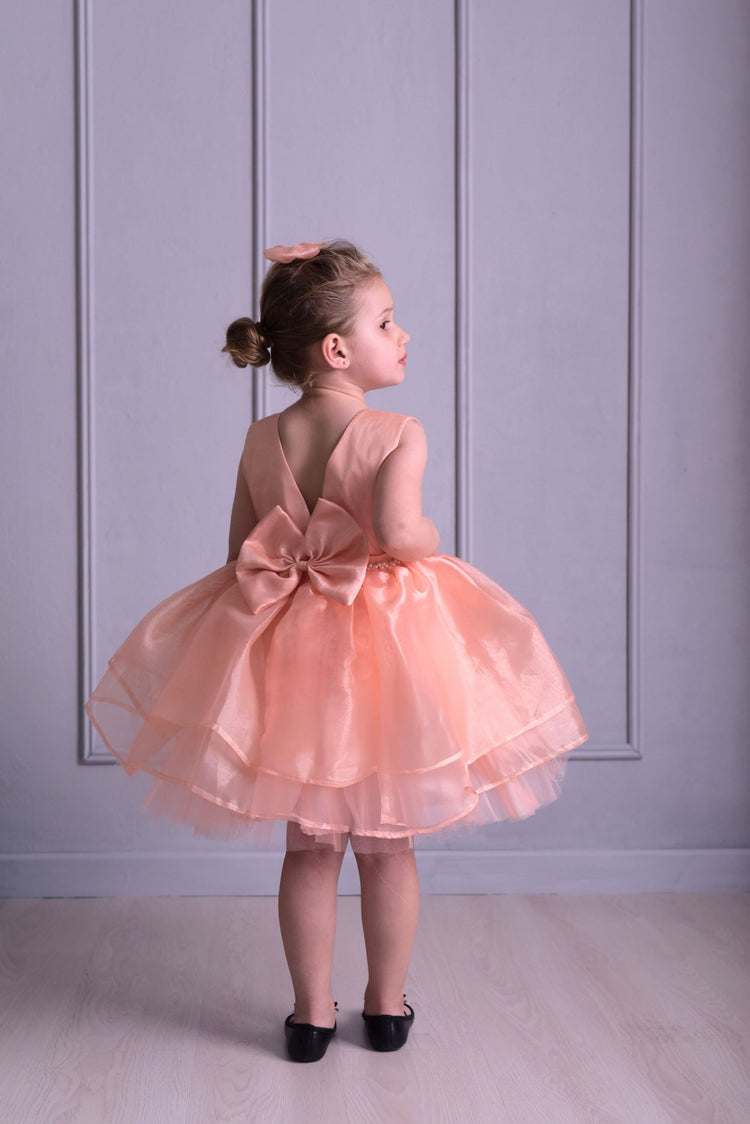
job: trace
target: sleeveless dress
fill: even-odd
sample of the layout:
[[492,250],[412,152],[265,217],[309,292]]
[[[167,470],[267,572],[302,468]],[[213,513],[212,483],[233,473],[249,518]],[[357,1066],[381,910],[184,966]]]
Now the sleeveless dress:
[[569,752],[588,738],[569,683],[531,614],[483,572],[455,556],[440,554],[405,562],[383,554],[372,529],[373,490],[379,466],[397,445],[408,416],[364,407],[350,420],[327,463],[321,496],[311,514],[287,463],[279,437],[278,413],[252,423],[240,461],[258,521],[241,547],[239,557],[162,601],[145,616],[116,652],[84,708],[109,749],[130,775],[141,769],[155,778],[139,809],[193,826],[195,835],[242,839],[266,847],[274,821],[288,821],[300,838],[343,850],[349,837],[365,851],[412,845],[414,837],[451,828],[525,818],[558,797]]

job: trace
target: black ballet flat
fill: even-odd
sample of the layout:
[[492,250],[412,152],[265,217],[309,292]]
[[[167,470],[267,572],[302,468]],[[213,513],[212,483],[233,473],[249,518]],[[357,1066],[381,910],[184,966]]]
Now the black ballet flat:
[[362,1015],[369,1040],[371,1045],[375,1050],[384,1052],[398,1050],[405,1044],[414,1019],[414,1010],[405,1000],[404,993],[404,1006],[409,1008],[410,1014],[401,1016],[387,1015],[366,1015],[363,1009]]
[[[286,1018],[284,1026],[287,1050],[290,1059],[297,1062],[312,1062],[320,1060],[326,1052],[329,1043],[337,1028],[337,1020],[332,1028],[319,1027],[309,1023],[292,1023],[294,1012]],[[338,1012],[337,1001],[334,1010]]]

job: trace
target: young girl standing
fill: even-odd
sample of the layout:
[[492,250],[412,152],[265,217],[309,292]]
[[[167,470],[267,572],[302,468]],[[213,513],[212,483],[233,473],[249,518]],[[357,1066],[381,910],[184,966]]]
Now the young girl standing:
[[409,336],[395,321],[392,295],[375,265],[349,242],[275,247],[264,255],[274,263],[262,283],[259,321],[242,318],[229,325],[225,350],[240,367],[272,364],[277,377],[301,390],[291,407],[250,424],[240,461],[225,565],[154,607],[118,649],[85,708],[108,747],[130,774],[143,769],[155,778],[140,808],[192,825],[196,834],[267,843],[273,821],[286,821],[287,843],[279,891],[279,921],[296,1002],[284,1028],[290,1058],[309,1062],[322,1057],[337,1027],[331,981],[339,870],[349,839],[358,865],[368,972],[362,1015],[371,1046],[382,1051],[403,1047],[415,1015],[403,992],[420,910],[414,836],[530,815],[558,797],[568,754],[588,737],[569,683],[532,616],[504,590],[471,564],[438,552],[439,533],[420,505],[427,451],[424,429],[416,418],[366,407],[366,392],[403,382]]

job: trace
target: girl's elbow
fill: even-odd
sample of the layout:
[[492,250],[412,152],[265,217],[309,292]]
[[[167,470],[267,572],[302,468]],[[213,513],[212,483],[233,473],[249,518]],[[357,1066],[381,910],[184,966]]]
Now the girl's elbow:
[[377,523],[373,519],[373,530],[378,543],[384,552],[394,557],[401,557],[398,551],[408,550],[408,544],[411,537],[408,525],[395,523],[391,520],[386,523]]
[[384,551],[390,555],[403,561],[414,561],[435,553],[439,545],[439,533],[433,521],[427,517],[423,516],[418,525],[405,526],[395,529],[382,537],[376,536]]

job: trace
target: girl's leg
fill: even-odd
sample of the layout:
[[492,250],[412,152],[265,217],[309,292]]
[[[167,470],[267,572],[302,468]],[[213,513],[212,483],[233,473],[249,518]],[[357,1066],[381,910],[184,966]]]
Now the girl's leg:
[[335,1017],[331,980],[336,921],[337,886],[344,852],[326,849],[287,850],[283,864],[278,897],[278,909],[282,940],[294,990],[295,1001],[293,1022],[308,1023],[323,1027],[334,1027]]
[[419,917],[419,883],[414,849],[390,853],[355,854],[361,882],[361,908],[369,977],[364,999],[365,1014],[387,1014],[400,1016],[408,1014],[403,1003],[405,983]]

